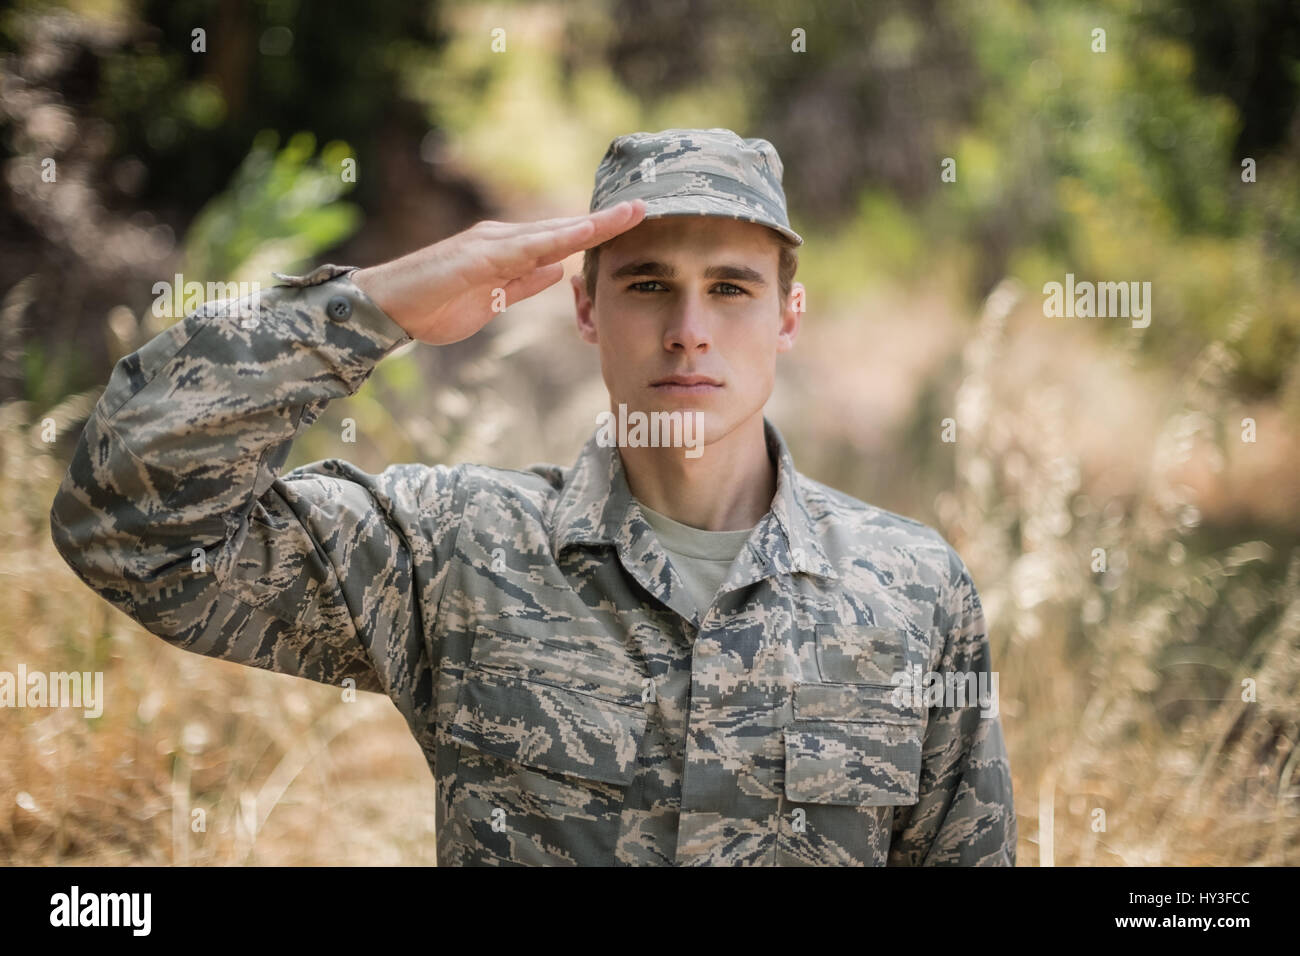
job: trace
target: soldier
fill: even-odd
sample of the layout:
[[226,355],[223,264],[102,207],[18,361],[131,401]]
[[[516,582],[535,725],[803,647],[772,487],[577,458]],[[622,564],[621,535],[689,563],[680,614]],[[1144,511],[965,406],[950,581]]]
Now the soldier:
[[[899,693],[922,673],[990,677],[989,645],[979,596],[965,564],[937,531],[804,478],[763,408],[772,390],[776,357],[793,346],[803,310],[778,156],[769,142],[723,130],[670,130],[617,137],[599,165],[589,215],[526,223],[488,222],[372,269],[325,265],[261,294],[256,324],[200,309],[119,362],[83,433],[50,514],[57,549],[88,585],[162,639],[187,650],[339,686],[347,678],[394,701],[424,751],[436,782],[438,863],[630,865],[1013,865],[1017,838],[1010,776],[999,718],[967,701]],[[571,468],[536,464],[521,472],[471,464],[395,465],[374,476],[333,458],[280,474],[292,440],[334,398],[354,393],[386,354],[412,340],[441,346],[470,336],[492,319],[494,299],[511,305],[561,280],[564,257],[586,249],[584,273],[572,279],[579,334],[598,348],[612,411],[688,416],[701,426],[703,453],[593,434]]]

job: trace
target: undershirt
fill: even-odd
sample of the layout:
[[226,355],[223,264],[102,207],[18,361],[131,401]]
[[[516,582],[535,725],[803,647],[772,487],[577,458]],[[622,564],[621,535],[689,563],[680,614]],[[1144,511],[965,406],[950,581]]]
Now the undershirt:
[[670,558],[672,565],[687,587],[701,616],[707,611],[736,558],[744,547],[753,529],[718,532],[703,530],[681,523],[653,510],[637,499],[638,505]]

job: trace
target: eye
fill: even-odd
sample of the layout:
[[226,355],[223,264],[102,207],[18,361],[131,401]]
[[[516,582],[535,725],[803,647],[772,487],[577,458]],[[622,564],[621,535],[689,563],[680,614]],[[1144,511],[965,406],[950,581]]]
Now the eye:
[[748,295],[749,293],[745,290],[731,283],[720,283],[714,288],[724,287],[736,291],[727,293],[724,297],[734,297]]
[[631,291],[646,292],[657,291],[639,287],[650,285],[663,285],[657,281],[659,280],[644,280],[642,281],[630,284],[627,288]]

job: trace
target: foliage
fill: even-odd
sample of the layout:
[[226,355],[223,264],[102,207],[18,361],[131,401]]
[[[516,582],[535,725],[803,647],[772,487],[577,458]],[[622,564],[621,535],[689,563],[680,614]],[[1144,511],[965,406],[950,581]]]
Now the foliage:
[[279,272],[307,262],[351,235],[360,226],[361,214],[357,207],[337,200],[353,186],[339,174],[352,152],[347,143],[329,143],[315,158],[315,137],[309,132],[298,133],[277,153],[277,135],[268,129],[254,139],[253,146],[226,189],[197,213],[185,241],[185,271],[192,275],[236,280],[263,273],[253,264],[275,263]]
[[[34,133],[57,107],[89,142],[105,122],[114,136],[109,166],[88,166],[81,203],[184,236],[177,268],[208,280],[258,280],[329,257],[342,241],[390,231],[378,200],[424,183],[369,174],[407,146],[386,137],[392,124],[428,131],[417,162],[486,190],[506,220],[584,210],[595,163],[614,134],[673,126],[729,126],[778,144],[810,307],[797,349],[784,359],[772,410],[806,475],[938,527],[970,565],[988,615],[1019,809],[1022,864],[1295,864],[1300,848],[1296,803],[1300,640],[1300,532],[1268,475],[1295,476],[1300,398],[1300,163],[1296,9],[1293,4],[1028,0],[789,4],[770,0],[676,4],[380,3],[359,17],[342,4],[121,3],[123,32],[96,33],[84,12],[66,14],[69,64],[51,92],[32,67],[2,131],[11,191],[0,208],[13,281],[0,312],[0,381],[23,400],[0,403],[0,577],[8,610],[0,634],[6,657],[50,670],[101,665],[117,703],[97,722],[31,711],[6,713],[0,741],[0,858],[8,862],[288,863],[431,862],[433,784],[402,720],[378,697],[342,709],[333,690],[168,649],[86,590],[54,554],[44,518],[76,430],[107,377],[86,346],[103,337],[117,359],[157,329],[127,294],[90,285],[77,336],[50,334],[50,277],[95,271],[68,253],[69,239],[29,211],[46,193],[16,188],[48,145]],[[295,441],[290,466],[337,455],[374,471],[393,461],[568,462],[604,399],[593,355],[573,337],[571,309],[561,289],[512,309],[479,337],[444,349],[408,349],[385,360],[356,395],[337,401]],[[1071,271],[1080,280],[1151,281],[1153,324],[1043,317],[1040,289]],[[0,23],[5,49],[55,57],[20,26],[50,4],[26,3]],[[456,218],[434,203],[427,232],[449,233]],[[962,437],[953,445],[936,441],[937,423],[951,416]],[[1238,422],[1259,417],[1260,443],[1238,442]],[[208,53],[187,54],[194,26],[208,28]],[[489,31],[506,22],[509,54],[493,53]],[[207,834],[187,829],[192,807],[209,812]],[[362,173],[354,191],[338,172],[354,156]],[[143,187],[126,189],[132,159],[148,172]],[[1224,489],[1243,469],[1249,480],[1230,502]],[[789,51],[794,28],[806,31],[807,53]],[[56,421],[57,443],[38,437],[47,417]],[[1257,182],[1242,181],[1244,158],[1256,160]],[[1091,49],[1096,28],[1106,29],[1106,53]],[[939,176],[946,157],[956,160],[956,181]]]

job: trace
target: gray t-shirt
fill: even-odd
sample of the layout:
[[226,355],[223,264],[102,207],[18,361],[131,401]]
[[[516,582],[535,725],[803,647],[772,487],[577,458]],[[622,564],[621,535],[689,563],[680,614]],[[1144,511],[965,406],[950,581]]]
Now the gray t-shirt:
[[653,510],[643,503],[636,500],[647,521],[651,525],[677,573],[683,580],[694,599],[701,616],[707,611],[736,558],[745,545],[753,529],[716,532],[704,530],[683,524]]

